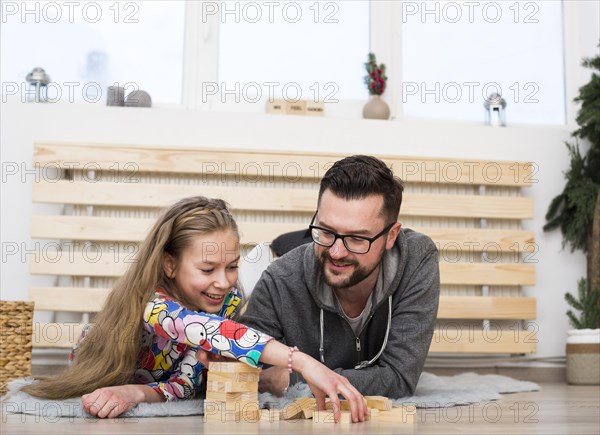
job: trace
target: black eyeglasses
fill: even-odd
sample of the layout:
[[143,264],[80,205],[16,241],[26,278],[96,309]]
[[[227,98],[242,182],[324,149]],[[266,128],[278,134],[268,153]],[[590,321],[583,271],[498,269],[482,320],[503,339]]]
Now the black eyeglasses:
[[377,239],[387,233],[388,233],[395,223],[393,222],[387,226],[379,233],[372,237],[368,237],[355,235],[342,235],[325,228],[320,227],[313,225],[317,212],[315,212],[311,221],[309,227],[313,241],[321,246],[330,247],[334,245],[337,239],[341,239],[346,249],[350,252],[358,254],[365,254],[369,252],[372,243]]

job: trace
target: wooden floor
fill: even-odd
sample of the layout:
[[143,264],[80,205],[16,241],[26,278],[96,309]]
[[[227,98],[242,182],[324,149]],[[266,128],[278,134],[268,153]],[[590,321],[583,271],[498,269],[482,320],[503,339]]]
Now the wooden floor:
[[328,424],[314,425],[311,420],[296,420],[271,423],[203,423],[202,416],[158,418],[137,418],[108,420],[86,419],[46,419],[35,416],[19,414],[1,414],[1,434],[181,434],[234,434],[282,433],[297,434],[322,433],[379,434],[398,433],[421,434],[600,434],[600,387],[584,386],[568,386],[564,384],[541,384],[542,391],[504,395],[499,401],[466,406],[418,410],[416,424],[410,426],[373,421],[343,426]]

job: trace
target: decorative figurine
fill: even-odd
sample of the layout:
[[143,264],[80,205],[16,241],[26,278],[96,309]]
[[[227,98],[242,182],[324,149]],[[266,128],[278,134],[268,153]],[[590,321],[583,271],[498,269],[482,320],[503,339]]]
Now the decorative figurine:
[[505,109],[506,105],[506,101],[502,98],[500,94],[496,93],[491,93],[484,102],[484,107],[486,111],[485,120],[486,125],[495,126],[506,126]]
[[125,106],[125,91],[124,87],[118,86],[109,86],[107,89],[107,106]]
[[146,91],[140,90],[135,90],[128,94],[125,101],[125,106],[134,107],[152,107],[152,101],[150,95]]
[[50,81],[50,76],[46,74],[44,69],[40,67],[35,67],[26,77],[26,81],[35,91],[35,97],[34,101],[38,103],[47,101],[47,89],[46,87]]

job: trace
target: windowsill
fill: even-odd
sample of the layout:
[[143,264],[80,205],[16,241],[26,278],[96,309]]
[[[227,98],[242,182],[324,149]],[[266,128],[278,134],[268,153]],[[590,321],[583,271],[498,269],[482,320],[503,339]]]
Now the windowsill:
[[[14,107],[21,104],[29,106],[33,109],[43,110],[49,107],[64,109],[99,111],[114,111],[127,110],[140,115],[147,111],[155,114],[159,112],[165,114],[172,112],[195,114],[212,119],[221,119],[226,117],[232,121],[241,119],[266,120],[276,122],[282,121],[286,124],[305,124],[322,125],[323,122],[343,125],[349,122],[353,125],[356,123],[386,128],[402,126],[420,128],[482,129],[491,131],[514,130],[523,130],[534,131],[538,130],[567,131],[574,131],[578,126],[556,125],[526,124],[512,123],[508,121],[505,127],[488,126],[481,122],[463,120],[433,119],[406,117],[391,117],[389,121],[366,119],[362,118],[362,106],[366,103],[362,101],[354,101],[350,102],[340,109],[331,110],[331,106],[325,105],[325,116],[267,114],[266,112],[257,111],[255,106],[242,105],[242,110],[236,110],[236,105],[218,105],[214,110],[202,109],[188,109],[182,104],[158,104],[150,108],[125,107],[117,106],[106,106],[103,101],[95,103],[82,101],[63,101],[47,103],[22,102],[21,98],[12,96],[7,97],[2,96],[2,104]],[[482,119],[484,114],[482,109]]]

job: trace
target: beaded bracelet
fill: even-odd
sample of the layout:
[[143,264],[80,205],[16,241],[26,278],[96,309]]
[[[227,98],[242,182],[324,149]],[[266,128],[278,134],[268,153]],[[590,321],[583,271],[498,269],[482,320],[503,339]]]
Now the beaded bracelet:
[[298,347],[296,346],[292,346],[294,347],[289,347],[288,360],[288,370],[290,374],[293,372],[292,365],[292,358],[293,352],[298,351],[299,351]]

